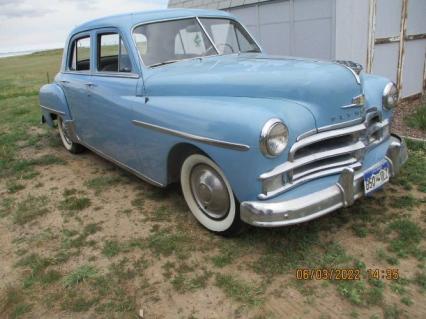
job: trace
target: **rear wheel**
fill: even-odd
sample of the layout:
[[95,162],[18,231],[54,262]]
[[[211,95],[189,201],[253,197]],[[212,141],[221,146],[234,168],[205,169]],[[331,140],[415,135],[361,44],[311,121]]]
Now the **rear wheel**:
[[221,235],[228,236],[235,234],[240,231],[242,225],[239,212],[239,205],[234,195],[230,185],[221,169],[211,160],[206,156],[199,154],[193,154],[186,158],[182,165],[180,177],[183,195],[194,217],[205,227],[211,231]]
[[63,119],[60,117],[58,117],[58,126],[61,139],[64,146],[68,151],[74,154],[81,153],[84,149],[85,148],[81,145],[72,141],[70,138],[64,123]]

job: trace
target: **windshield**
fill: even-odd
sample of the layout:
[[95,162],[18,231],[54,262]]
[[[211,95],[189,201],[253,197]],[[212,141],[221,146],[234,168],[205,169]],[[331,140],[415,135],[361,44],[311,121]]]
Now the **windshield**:
[[[201,19],[208,36],[198,22],[196,18],[189,18],[187,19],[175,20],[145,24],[135,28],[133,35],[143,63],[147,66],[153,67],[186,59],[221,54],[226,54],[242,52],[260,52],[259,48],[248,34],[237,22],[228,19],[206,18]],[[212,40],[216,44],[212,44]]]
[[200,20],[213,41],[220,54],[229,54],[243,52],[260,52],[259,48],[254,41],[242,26],[234,20],[213,18],[201,18]]

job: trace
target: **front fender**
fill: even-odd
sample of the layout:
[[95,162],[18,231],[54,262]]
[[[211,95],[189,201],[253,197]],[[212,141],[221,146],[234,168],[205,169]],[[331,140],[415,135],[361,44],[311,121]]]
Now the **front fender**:
[[48,84],[42,86],[39,93],[39,101],[42,113],[45,120],[48,125],[52,127],[53,125],[53,120],[54,116],[60,116],[64,118],[64,120],[71,120],[71,116],[66,98],[62,88],[56,83]]
[[141,121],[172,130],[216,140],[247,145],[250,149],[246,151],[233,150],[195,141],[189,141],[184,138],[167,134],[148,128],[140,128],[142,138],[136,141],[142,159],[143,169],[150,177],[163,183],[167,183],[167,162],[168,154],[174,145],[185,142],[193,144],[204,152],[221,167],[228,179],[237,197],[241,201],[256,197],[260,193],[261,183],[257,180],[260,174],[268,171],[287,160],[287,149],[280,156],[273,158],[266,158],[259,149],[259,138],[262,127],[270,118],[280,118],[289,128],[289,148],[299,135],[315,128],[315,122],[311,113],[304,107],[296,102],[282,99],[263,99],[240,97],[202,97],[170,96],[164,97],[152,96],[146,105],[135,106],[136,116],[135,120]]

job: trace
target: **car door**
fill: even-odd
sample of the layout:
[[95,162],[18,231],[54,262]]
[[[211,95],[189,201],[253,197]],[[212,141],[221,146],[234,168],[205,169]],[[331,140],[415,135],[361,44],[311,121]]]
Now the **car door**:
[[135,134],[135,129],[131,122],[135,118],[134,111],[135,104],[143,102],[143,97],[136,97],[137,86],[143,81],[135,71],[135,64],[129,53],[128,45],[117,29],[113,28],[98,29],[93,35],[95,42],[95,61],[89,88],[89,106],[87,113],[91,121],[91,134],[86,143],[98,151],[131,168],[138,169],[140,162],[135,150],[134,138]]
[[76,133],[83,142],[90,138],[91,134],[90,118],[86,116],[89,105],[89,88],[91,84],[92,50],[91,37],[89,32],[76,35],[72,37],[69,46],[65,69],[63,73],[61,74],[59,83],[63,89],[70,109],[71,115],[75,123]]

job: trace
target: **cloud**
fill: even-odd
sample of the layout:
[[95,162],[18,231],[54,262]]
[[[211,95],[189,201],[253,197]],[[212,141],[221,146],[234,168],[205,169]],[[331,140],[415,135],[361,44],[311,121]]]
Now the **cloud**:
[[[0,0],[0,52],[34,50],[52,48],[57,48],[63,46],[70,31],[76,26],[87,21],[101,17],[116,14],[156,9],[167,7],[168,0],[62,0]],[[90,6],[84,6],[88,3],[94,3]]]
[[0,17],[7,18],[5,19],[12,18],[17,18],[30,16],[34,17],[38,16],[42,16],[52,11],[48,8],[42,8],[34,6],[31,2],[23,0],[0,0]]
[[90,0],[92,1],[84,0],[61,0],[59,1],[64,2],[73,3],[77,8],[82,9],[93,9],[97,8],[99,3],[98,2],[97,0]]

